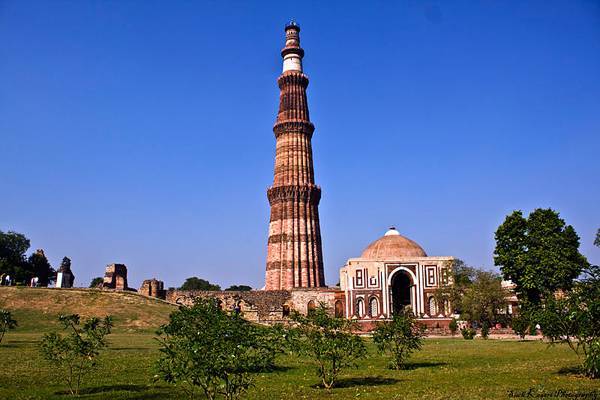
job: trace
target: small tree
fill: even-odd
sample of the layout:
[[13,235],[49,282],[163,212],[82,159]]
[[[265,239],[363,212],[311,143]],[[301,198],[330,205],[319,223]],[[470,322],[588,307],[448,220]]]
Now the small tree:
[[390,369],[404,369],[407,361],[411,354],[413,352],[421,349],[425,335],[425,326],[418,323],[412,312],[407,310],[402,314],[394,314],[393,320],[378,323],[373,333],[373,340],[377,345],[379,351],[384,354],[387,352],[391,353],[392,359],[389,365]]
[[102,282],[103,284],[103,278],[101,277],[96,277],[92,279],[90,283],[89,288],[97,288]]
[[458,330],[458,324],[456,319],[454,318],[453,317],[451,321],[449,324],[449,329],[451,333],[452,336],[456,336],[455,335]]
[[88,318],[82,326],[78,314],[64,316],[60,315],[59,320],[65,330],[70,332],[65,335],[61,335],[56,332],[45,334],[41,342],[41,351],[43,358],[53,364],[58,371],[65,377],[71,394],[78,395],[82,378],[96,366],[100,352],[108,345],[104,337],[111,333],[112,319],[109,315],[102,320],[96,317]]
[[298,330],[301,338],[298,342],[298,349],[317,363],[317,374],[321,380],[324,387],[329,390],[335,385],[338,375],[344,368],[356,366],[356,361],[366,356],[366,348],[362,338],[352,333],[355,326],[351,321],[344,318],[333,317],[322,303],[306,316],[294,312],[291,317],[298,325]]
[[1,343],[5,334],[9,330],[15,329],[18,325],[16,320],[12,318],[12,315],[10,311],[4,309],[0,309],[0,343]]
[[170,315],[170,322],[159,329],[158,334],[161,355],[156,365],[159,378],[169,383],[180,385],[192,399],[198,390],[202,390],[208,399],[214,399],[221,394],[227,399],[236,399],[252,385],[253,378],[250,372],[257,372],[273,365],[273,360],[280,344],[276,339],[277,335],[271,336],[269,328],[254,326],[236,313],[229,314],[222,310],[214,300],[198,298],[192,307],[181,307]]
[[600,266],[592,266],[586,271],[587,277],[576,283],[571,290],[560,295],[548,296],[540,310],[537,314],[537,318],[544,336],[550,339],[551,343],[566,343],[579,356],[583,357],[583,367],[585,374],[593,378],[600,378]]
[[524,314],[520,314],[513,317],[511,322],[511,326],[513,330],[516,334],[518,334],[521,339],[524,339],[527,333],[528,328],[530,324],[529,320]]

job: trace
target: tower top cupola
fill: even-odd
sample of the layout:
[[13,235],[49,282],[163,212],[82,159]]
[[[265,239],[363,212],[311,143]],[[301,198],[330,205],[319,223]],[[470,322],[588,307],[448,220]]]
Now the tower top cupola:
[[300,27],[295,20],[291,20],[285,27],[285,47],[280,51],[283,58],[283,72],[290,71],[295,71],[302,72],[302,59],[304,55],[304,51],[300,46],[300,35],[299,37]]

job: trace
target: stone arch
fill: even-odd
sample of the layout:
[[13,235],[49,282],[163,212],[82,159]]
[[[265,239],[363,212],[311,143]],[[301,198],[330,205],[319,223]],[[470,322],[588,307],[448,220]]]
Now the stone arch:
[[430,296],[428,300],[428,305],[429,315],[433,317],[438,315],[438,311],[437,302],[434,296]]
[[364,299],[362,298],[358,298],[356,301],[356,313],[358,317],[362,318],[365,314],[365,308]]
[[377,298],[378,297],[372,296],[369,300],[369,316],[373,318],[377,317],[379,314],[379,302]]
[[414,313],[418,307],[414,303],[416,299],[413,295],[416,279],[412,271],[404,267],[400,267],[393,271],[389,278],[389,284],[391,296],[391,304],[392,314],[399,314],[404,312],[405,308],[410,307]]
[[335,317],[340,318],[344,317],[344,308],[343,304],[341,300],[337,300],[334,304],[334,313]]
[[307,305],[307,314],[310,314],[314,313],[315,309],[316,309],[316,305],[314,300],[310,300]]

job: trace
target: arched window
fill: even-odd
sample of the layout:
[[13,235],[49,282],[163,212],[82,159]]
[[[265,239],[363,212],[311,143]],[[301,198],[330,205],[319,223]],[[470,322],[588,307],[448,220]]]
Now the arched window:
[[289,317],[290,313],[290,306],[286,304],[284,305],[283,306],[283,313],[282,311],[283,317]]
[[434,316],[438,314],[437,308],[437,304],[435,299],[433,296],[429,298],[429,314],[430,316]]
[[335,303],[334,312],[335,310],[335,317],[337,318],[341,318],[344,316],[344,312],[343,305],[342,301],[338,300]]
[[376,297],[371,297],[371,299],[369,301],[369,314],[371,317],[375,317],[379,314],[378,305],[379,305],[378,301]]
[[358,317],[363,317],[365,314],[365,306],[364,301],[362,298],[358,298],[356,304],[356,313]]
[[445,316],[449,316],[451,313],[450,307],[450,303],[448,299],[447,299],[445,300],[444,301],[444,312]]
[[314,300],[310,300],[308,303],[307,308],[307,313],[308,315],[313,314],[316,307]]

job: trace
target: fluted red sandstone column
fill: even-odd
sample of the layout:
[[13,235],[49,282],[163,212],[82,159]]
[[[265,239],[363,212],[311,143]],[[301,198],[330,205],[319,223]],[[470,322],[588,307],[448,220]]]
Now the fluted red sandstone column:
[[301,28],[294,22],[285,27],[286,39],[285,46],[281,53],[283,58],[283,72],[277,80],[280,91],[280,102],[278,116],[273,129],[276,139],[276,152],[273,185],[267,191],[271,212],[269,231],[265,290],[286,290],[294,288],[325,287],[318,208],[321,195],[321,188],[315,185],[312,155],[311,139],[314,127],[309,118],[306,91],[309,79],[302,73],[302,60],[304,52],[300,45],[299,33]]

